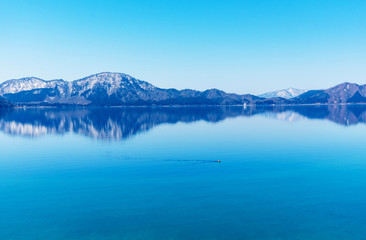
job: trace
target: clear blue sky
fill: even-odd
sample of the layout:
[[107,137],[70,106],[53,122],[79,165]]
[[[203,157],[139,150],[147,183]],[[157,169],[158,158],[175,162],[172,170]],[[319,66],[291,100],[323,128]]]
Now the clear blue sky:
[[27,76],[36,76],[46,79],[61,78],[67,80],[74,80],[94,73],[108,71],[123,72],[161,87],[188,88],[200,89],[217,88],[230,92],[245,93],[259,93],[289,87],[295,87],[308,89],[325,88],[346,81],[366,84],[366,0],[277,0],[206,1],[196,0],[174,1],[149,1],[133,0],[129,1],[55,0],[50,1],[14,0],[0,0],[0,81]]

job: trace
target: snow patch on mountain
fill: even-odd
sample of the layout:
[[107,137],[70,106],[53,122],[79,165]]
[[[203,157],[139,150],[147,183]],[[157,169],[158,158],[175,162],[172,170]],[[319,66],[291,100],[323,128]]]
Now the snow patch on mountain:
[[293,88],[286,88],[288,89],[277,90],[279,91],[268,92],[257,96],[267,98],[274,98],[279,97],[288,99],[296,97],[308,91],[308,90],[299,89]]

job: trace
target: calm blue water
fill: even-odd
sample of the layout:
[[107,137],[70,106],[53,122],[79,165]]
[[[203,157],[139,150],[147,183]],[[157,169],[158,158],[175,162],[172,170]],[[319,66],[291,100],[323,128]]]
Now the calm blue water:
[[356,240],[366,239],[366,106],[319,107],[245,108],[241,107],[173,108],[60,109],[32,109],[8,111],[0,111],[0,240],[53,239],[122,239],[197,240],[214,239],[297,240],[310,239],[335,240],[339,239]]

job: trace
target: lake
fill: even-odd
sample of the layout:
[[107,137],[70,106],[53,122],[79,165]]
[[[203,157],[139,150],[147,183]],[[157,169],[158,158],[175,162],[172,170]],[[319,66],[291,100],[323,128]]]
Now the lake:
[[0,240],[55,239],[83,240],[118,239],[201,240],[218,239],[289,240],[330,239],[364,240],[366,235],[366,105],[344,106],[188,107],[84,108],[37,108],[6,110],[0,110],[0,146],[1,151],[0,170]]

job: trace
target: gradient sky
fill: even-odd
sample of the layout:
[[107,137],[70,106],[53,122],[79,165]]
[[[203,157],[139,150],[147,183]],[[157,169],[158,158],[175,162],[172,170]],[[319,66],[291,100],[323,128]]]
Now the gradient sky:
[[156,1],[133,0],[129,1],[55,0],[50,1],[14,0],[0,0],[0,82],[10,79],[28,76],[35,76],[45,79],[61,78],[67,80],[72,80],[96,73],[106,71],[123,72],[163,88],[187,88],[200,89],[217,88],[230,92],[255,94],[290,87],[313,89],[326,88],[345,81],[366,84],[366,0],[261,0],[222,1],[214,0]]

